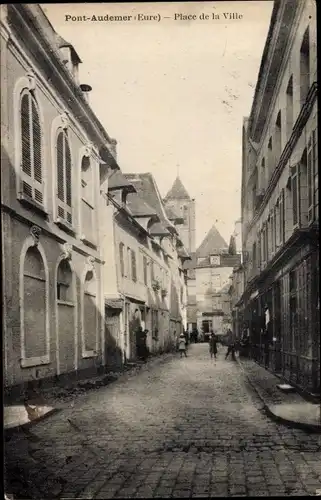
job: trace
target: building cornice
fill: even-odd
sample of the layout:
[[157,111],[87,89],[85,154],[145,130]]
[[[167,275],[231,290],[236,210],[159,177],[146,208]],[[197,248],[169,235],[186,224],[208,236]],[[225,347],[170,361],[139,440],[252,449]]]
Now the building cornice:
[[[299,11],[301,13],[304,2],[300,2],[291,0],[276,0],[274,3],[267,39],[264,49],[262,58],[250,116],[249,121],[249,134],[255,142],[261,143],[261,138],[263,131],[270,121],[265,119],[268,114],[267,110],[271,109],[271,104],[275,101],[275,97],[279,89],[281,78],[283,76],[288,52],[293,43],[295,19]],[[291,31],[289,36],[289,26]]]
[[291,135],[282,153],[275,169],[272,175],[259,209],[252,220],[248,225],[248,229],[245,238],[249,232],[258,221],[267,205],[272,193],[275,188],[280,177],[297,143],[308,120],[312,111],[312,109],[317,97],[317,82],[314,82],[310,88],[305,102],[296,121]]

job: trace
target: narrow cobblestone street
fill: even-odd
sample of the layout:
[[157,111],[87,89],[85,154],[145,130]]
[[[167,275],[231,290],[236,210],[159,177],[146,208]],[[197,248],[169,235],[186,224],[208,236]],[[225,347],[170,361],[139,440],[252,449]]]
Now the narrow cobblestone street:
[[[247,496],[298,495],[313,494],[321,487],[321,436],[277,425],[262,413],[260,401],[247,385],[238,364],[230,360],[224,361],[225,348],[220,347],[217,362],[210,360],[207,344],[191,345],[187,359],[171,358],[130,379],[79,396],[73,405],[32,427],[29,437],[18,435],[6,443],[8,492],[14,494],[16,498],[97,498]],[[14,470],[26,482],[19,494],[14,481]]]

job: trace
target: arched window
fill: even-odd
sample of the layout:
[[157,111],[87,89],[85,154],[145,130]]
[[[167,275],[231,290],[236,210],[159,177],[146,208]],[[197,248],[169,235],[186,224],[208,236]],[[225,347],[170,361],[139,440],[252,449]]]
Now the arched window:
[[72,273],[69,262],[65,259],[60,262],[57,273],[57,300],[67,302],[73,302],[72,279]]
[[72,180],[71,171],[72,168],[71,155],[67,131],[61,130],[58,134],[56,144],[56,158],[57,180],[57,196],[58,200],[57,205],[57,214],[59,218],[71,225],[72,223],[72,215],[71,184]]
[[277,163],[281,155],[282,149],[282,126],[281,115],[281,111],[279,111],[276,119],[275,128],[275,150],[274,157],[275,155],[275,160]]
[[23,288],[22,327],[22,331],[24,340],[23,344],[24,354],[22,357],[26,359],[31,358],[39,358],[47,355],[46,333],[47,329],[46,304],[47,299],[46,286],[46,277],[43,259],[39,251],[36,247],[29,247],[26,253],[23,266]]
[[91,243],[96,244],[96,239],[95,235],[96,233],[95,229],[94,206],[94,183],[93,170],[90,159],[90,158],[85,156],[82,158],[81,169],[81,186],[82,192],[81,215],[81,220],[83,239]]
[[27,197],[43,205],[44,197],[42,162],[42,133],[37,103],[33,94],[31,91],[27,91],[22,94],[20,105],[21,155],[21,168],[22,194]]
[[98,330],[97,309],[97,282],[93,271],[87,271],[85,278],[84,286],[83,309],[83,351],[88,352],[95,351],[96,345],[96,339]]
[[124,277],[125,275],[125,269],[124,252],[124,245],[125,244],[121,243],[119,245],[119,254],[120,266],[121,276]]

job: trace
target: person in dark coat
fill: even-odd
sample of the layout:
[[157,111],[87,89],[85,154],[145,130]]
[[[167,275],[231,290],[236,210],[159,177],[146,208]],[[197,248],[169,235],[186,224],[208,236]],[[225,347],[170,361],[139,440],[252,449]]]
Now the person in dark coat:
[[228,343],[228,347],[227,352],[225,358],[226,360],[228,357],[230,353],[232,358],[234,361],[235,359],[236,345],[234,340],[232,332],[229,328],[227,332]]
[[213,331],[211,331],[211,333],[209,341],[209,348],[211,359],[216,359],[217,351],[217,337]]

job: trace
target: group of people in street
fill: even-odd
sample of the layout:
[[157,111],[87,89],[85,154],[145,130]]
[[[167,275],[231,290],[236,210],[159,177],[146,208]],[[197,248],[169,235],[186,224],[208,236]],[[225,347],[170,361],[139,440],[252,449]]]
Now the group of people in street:
[[[190,342],[190,338],[192,338],[193,331],[190,335],[188,331],[184,331],[186,332],[182,332],[178,338],[177,344],[178,352],[180,353],[180,357],[187,357],[188,346]],[[218,345],[219,341],[217,335],[211,329],[209,339],[209,350],[211,359],[215,359],[216,361],[218,350]],[[236,360],[235,355],[237,350],[237,346],[235,341],[233,340],[233,336],[231,330],[228,330],[227,335],[228,342],[227,345],[227,351],[225,356],[225,360],[231,355],[232,360]]]
[[[144,329],[140,326],[136,332],[136,350],[138,358],[146,361],[149,355],[149,350],[147,346],[147,340],[148,330]],[[177,339],[177,349],[180,354],[180,357],[187,357],[188,347],[191,341],[197,342],[197,334],[195,337],[195,329],[190,333],[186,330],[181,333]],[[225,356],[225,360],[231,355],[232,360],[235,360],[235,355],[239,347],[233,338],[232,330],[228,330],[226,335],[227,343],[227,351]],[[209,336],[209,351],[211,359],[217,360],[218,347],[219,339],[212,329]]]

